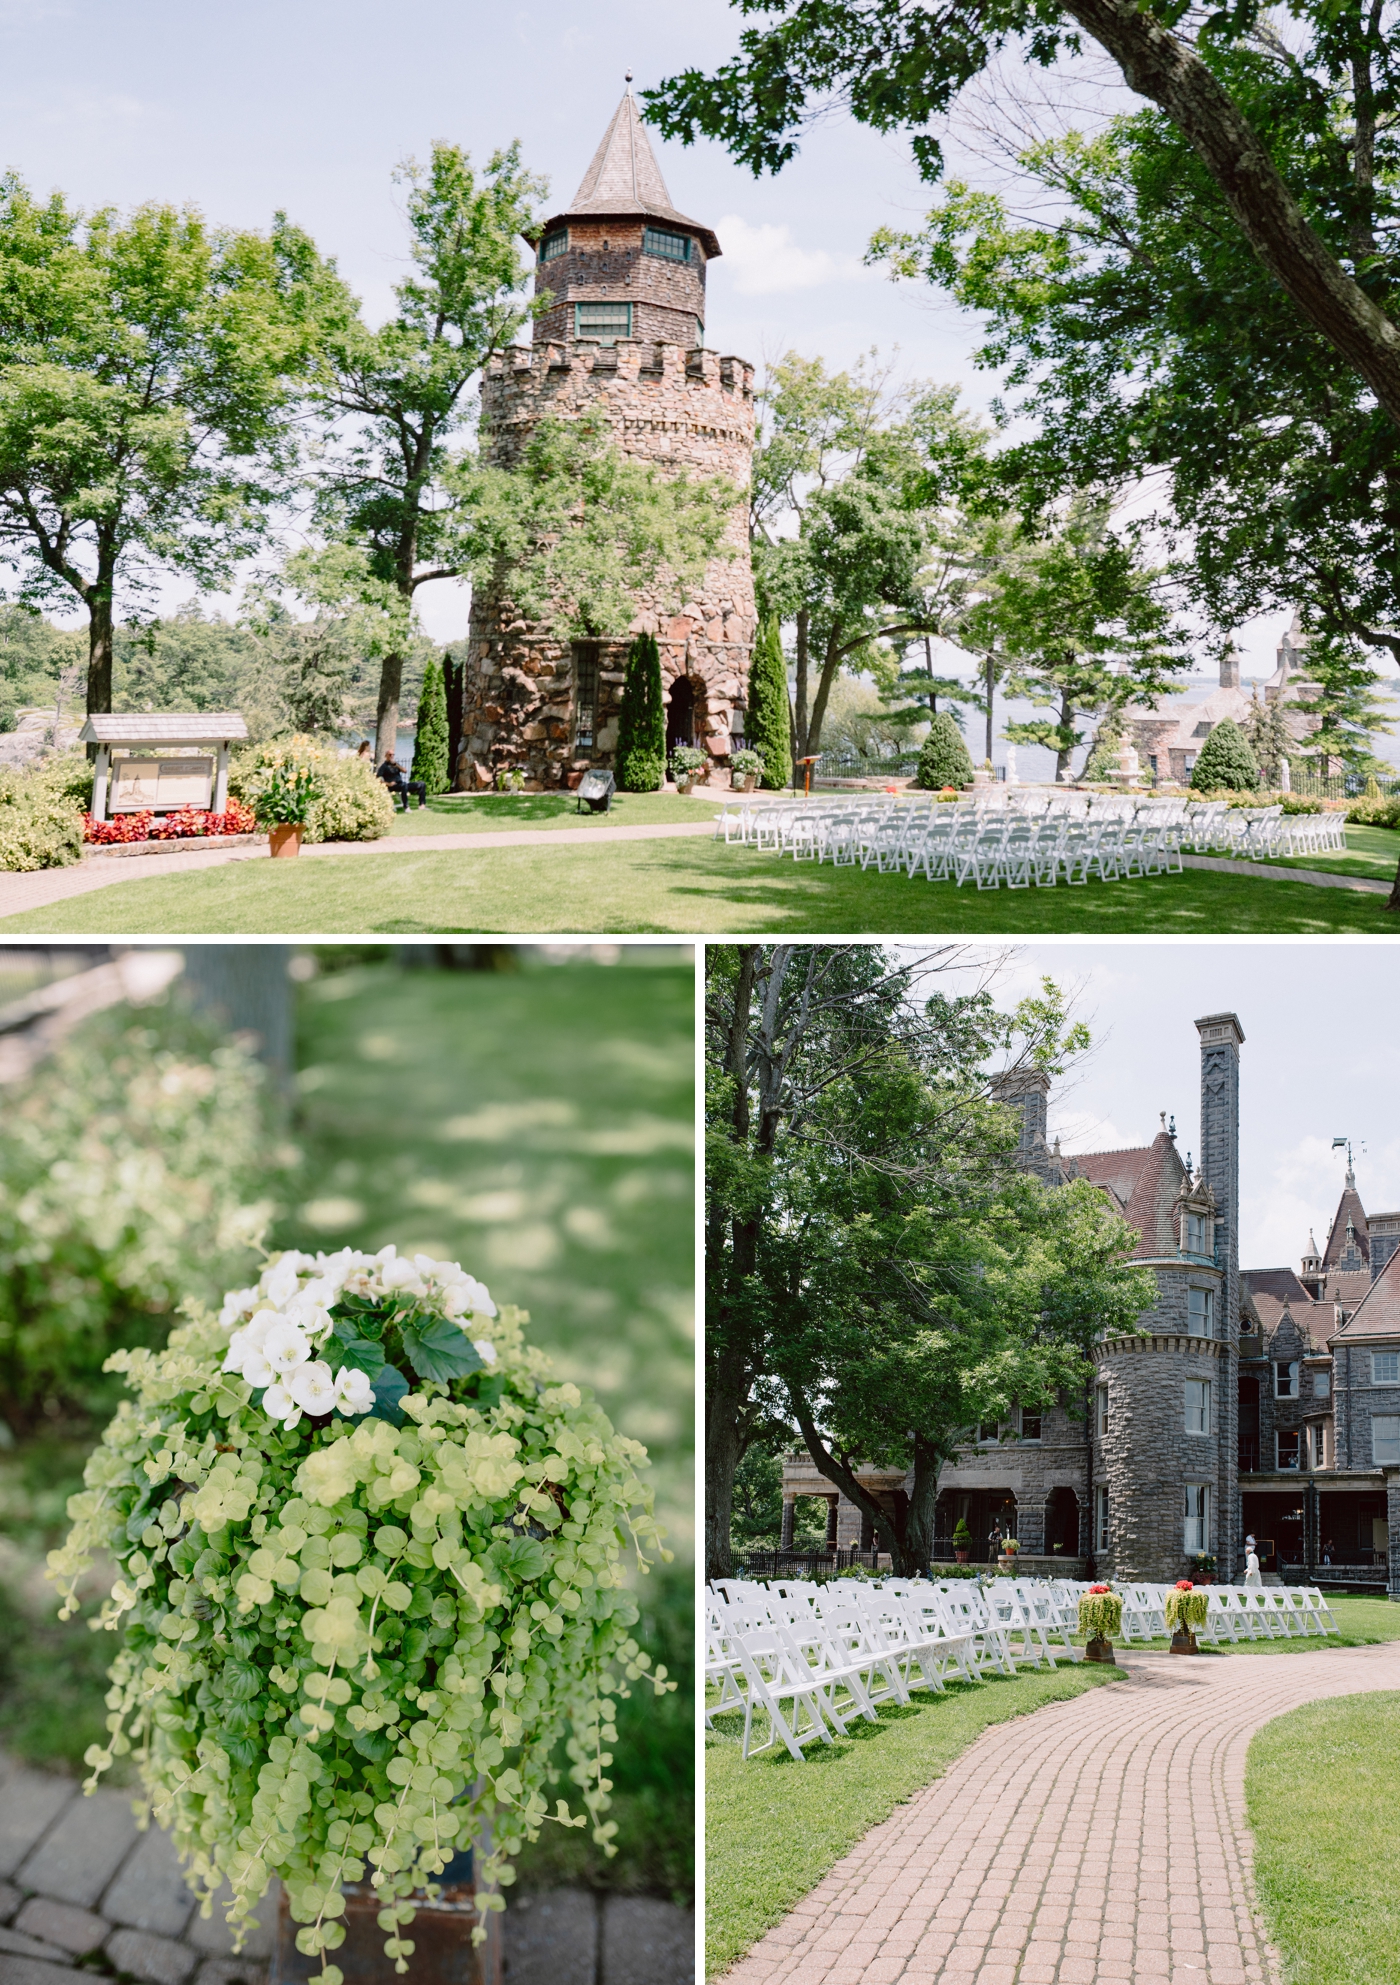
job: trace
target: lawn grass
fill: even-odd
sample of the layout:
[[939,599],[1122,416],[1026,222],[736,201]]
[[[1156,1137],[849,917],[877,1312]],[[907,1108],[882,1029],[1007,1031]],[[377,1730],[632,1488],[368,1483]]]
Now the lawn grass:
[[789,1911],[867,1831],[942,1773],[987,1727],[1114,1682],[1114,1669],[1078,1666],[950,1686],[945,1695],[904,1706],[884,1704],[877,1724],[854,1722],[846,1738],[807,1747],[801,1764],[779,1749],[744,1761],[740,1753],[741,1718],[727,1713],[706,1744],[706,1902],[707,1972],[722,1972]]
[[517,794],[442,795],[408,812],[396,811],[391,832],[395,837],[462,832],[473,833],[523,830],[673,824],[678,821],[713,820],[717,810],[716,798],[701,800],[662,793],[614,793],[610,811],[595,813],[569,793]]
[[[1326,1648],[1372,1645],[1400,1639],[1400,1606],[1386,1599],[1344,1594],[1328,1597],[1327,1602],[1339,1631],[1337,1635],[1296,1637],[1214,1644],[1200,1643],[1200,1657],[1252,1654],[1279,1654],[1321,1651]],[[1126,1658],[1139,1651],[1166,1651],[1170,1645],[1169,1637],[1120,1645],[1120,1651]]]
[[1396,1787],[1400,1780],[1400,1693],[1369,1693],[1307,1704],[1262,1727],[1249,1746],[1246,1771],[1246,1811],[1254,1836],[1256,1886],[1269,1934],[1282,1956],[1289,1985],[1400,1985],[1400,1894],[1394,1878],[1397,1850]]
[[709,934],[748,932],[858,936],[883,933],[1300,934],[1369,933],[1400,935],[1400,918],[1387,910],[1385,896],[1291,882],[1282,868],[1260,878],[1202,871],[1070,888],[988,891],[911,881],[902,875],[795,862],[697,837],[639,843],[417,852],[400,841],[371,853],[282,862],[248,861],[191,873],[123,882],[0,920],[0,934],[80,932],[95,935],[264,933],[429,934],[521,933]]
[[1400,834],[1391,829],[1350,824],[1345,829],[1346,851],[1314,855],[1282,857],[1269,866],[1301,868],[1392,882],[1400,859]]

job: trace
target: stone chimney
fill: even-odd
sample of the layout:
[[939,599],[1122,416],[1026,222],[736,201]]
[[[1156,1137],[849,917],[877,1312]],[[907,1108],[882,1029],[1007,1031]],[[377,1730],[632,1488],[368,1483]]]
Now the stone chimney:
[[1221,1579],[1234,1577],[1237,1554],[1236,1354],[1239,1311],[1239,1050],[1245,1038],[1237,1015],[1219,1012],[1196,1020],[1201,1048],[1200,1175],[1214,1194],[1214,1260],[1222,1275],[1217,1326],[1224,1362],[1216,1415],[1217,1488],[1214,1522]]
[[1027,1157],[1046,1148],[1047,1132],[1049,1078],[1039,1070],[1011,1071],[993,1078],[990,1092],[995,1102],[1020,1110],[1022,1118],[1017,1157]]
[[1238,689],[1240,685],[1239,652],[1231,646],[1226,649],[1220,659],[1219,687],[1223,689]]

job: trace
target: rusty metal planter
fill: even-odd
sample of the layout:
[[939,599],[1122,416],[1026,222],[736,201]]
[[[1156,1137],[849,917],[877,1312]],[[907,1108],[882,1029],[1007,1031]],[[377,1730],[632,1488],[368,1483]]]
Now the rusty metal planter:
[[[326,1957],[343,1971],[346,1985],[501,1985],[500,1913],[486,1915],[487,1939],[480,1947],[473,1946],[470,1934],[481,1918],[475,1908],[471,1853],[456,1854],[442,1874],[440,1899],[433,1901],[421,1894],[414,1897],[416,1917],[401,1933],[415,1945],[407,1974],[400,1978],[383,1947],[389,1933],[379,1927],[377,1916],[384,1903],[368,1883],[345,1886],[345,1942]],[[295,1941],[298,1925],[291,1920],[285,1890],[281,1899],[269,1985],[304,1985],[320,1973],[323,1959],[298,1952]]]

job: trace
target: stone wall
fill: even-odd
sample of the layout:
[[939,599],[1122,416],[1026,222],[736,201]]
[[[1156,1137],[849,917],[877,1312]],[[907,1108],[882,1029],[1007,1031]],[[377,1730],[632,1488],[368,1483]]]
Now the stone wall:
[[1336,1465],[1340,1468],[1370,1469],[1374,1466],[1370,1421],[1374,1415],[1400,1416],[1400,1387],[1372,1384],[1371,1353],[1400,1350],[1400,1340],[1348,1343],[1344,1340],[1336,1346],[1334,1393]]
[[[689,348],[699,342],[696,324],[703,325],[705,310],[705,257],[699,240],[691,238],[691,259],[685,263],[642,251],[643,225],[640,221],[612,219],[593,222],[568,221],[569,248],[536,265],[536,295],[550,297],[550,304],[533,325],[535,344],[572,341],[575,333],[575,303],[630,303],[633,338],[659,340]],[[683,232],[658,221],[669,232]]]
[[[1218,1558],[1232,1478],[1221,1449],[1226,1396],[1233,1383],[1233,1363],[1228,1345],[1212,1339],[1161,1333],[1105,1340],[1096,1350],[1099,1384],[1108,1390],[1108,1431],[1102,1438],[1095,1430],[1095,1482],[1108,1485],[1110,1549],[1100,1560],[1100,1571],[1121,1579],[1173,1580],[1188,1574],[1185,1540],[1185,1485],[1204,1482],[1211,1486],[1211,1536]],[[1189,1379],[1211,1383],[1211,1432],[1207,1435],[1186,1433],[1185,1382]]]
[[574,648],[524,621],[509,600],[483,590],[473,604],[465,675],[463,741],[458,784],[467,789],[491,784],[500,769],[519,769],[532,789],[557,788],[591,765],[612,766],[626,652],[634,635],[649,631],[658,637],[667,701],[674,681],[684,676],[694,701],[694,736],[714,760],[710,783],[726,784],[734,711],[744,704],[756,620],[746,514],[754,429],[753,367],[701,349],[633,340],[606,347],[563,341],[518,348],[488,368],[481,396],[487,459],[506,467],[517,461],[536,423],[546,415],[565,420],[599,409],[623,453],[676,474],[725,477],[742,493],[725,536],[728,555],[712,559],[702,583],[678,603],[667,573],[636,595],[633,621],[598,645],[598,699],[592,745],[577,741]]

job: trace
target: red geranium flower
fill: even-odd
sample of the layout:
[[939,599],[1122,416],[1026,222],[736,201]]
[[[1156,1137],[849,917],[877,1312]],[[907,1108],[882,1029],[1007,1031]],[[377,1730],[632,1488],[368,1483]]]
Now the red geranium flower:
[[1176,1589],[1180,1591],[1189,1591],[1193,1590],[1193,1582],[1187,1578],[1176,1582]]
[[1090,1593],[1096,1595],[1107,1594],[1109,1591],[1109,1585],[1102,1583],[1091,1585],[1089,1589]]

